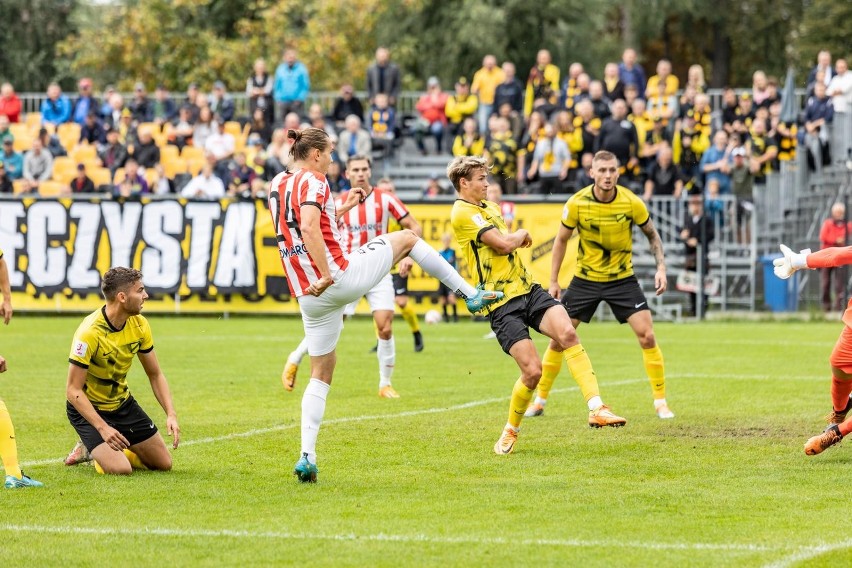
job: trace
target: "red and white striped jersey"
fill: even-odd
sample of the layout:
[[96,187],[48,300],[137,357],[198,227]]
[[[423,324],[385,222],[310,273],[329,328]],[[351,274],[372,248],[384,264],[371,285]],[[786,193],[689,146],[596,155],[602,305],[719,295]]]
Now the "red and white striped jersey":
[[[324,175],[311,170],[300,169],[291,173],[286,171],[279,174],[271,181],[268,202],[277,238],[281,258],[291,292],[296,298],[306,294],[306,289],[321,277],[319,270],[309,254],[301,235],[301,208],[316,206],[321,210],[320,227],[325,245],[324,253],[331,272],[331,277],[336,281],[338,277],[348,266],[336,220],[336,209],[330,188]],[[315,255],[321,251],[310,251]]]
[[[409,212],[406,207],[395,194],[374,187],[371,193],[363,201],[339,218],[339,228],[342,234],[345,248],[348,254],[376,237],[388,233],[388,221],[392,218],[398,221],[407,216]],[[338,208],[346,199],[346,193],[342,193],[337,200]]]

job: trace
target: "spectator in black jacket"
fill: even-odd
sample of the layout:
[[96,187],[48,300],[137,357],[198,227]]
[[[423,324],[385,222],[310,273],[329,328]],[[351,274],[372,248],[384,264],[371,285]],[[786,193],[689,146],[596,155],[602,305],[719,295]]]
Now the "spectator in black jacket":
[[151,133],[148,127],[141,127],[138,132],[138,141],[135,145],[128,146],[128,155],[138,163],[140,167],[147,169],[156,167],[160,161],[160,152],[159,148],[154,141]]
[[[682,230],[680,235],[685,247],[685,270],[698,272],[698,246],[701,245],[701,254],[702,272],[705,277],[709,273],[708,246],[714,239],[714,222],[704,213],[703,196],[699,193],[690,196]],[[690,293],[690,315],[696,315],[697,293]],[[702,313],[706,313],[708,299],[705,294]],[[703,282],[696,282],[696,286],[702,286]]]
[[156,123],[162,129],[163,124],[170,122],[177,116],[177,110],[175,102],[171,98],[167,89],[162,85],[158,85],[155,91],[155,95],[154,99],[151,103],[151,114],[152,122]]
[[96,190],[93,181],[87,176],[85,166],[83,163],[77,165],[77,175],[70,183],[70,189],[72,194],[81,193],[94,193]]
[[603,121],[599,135],[596,140],[595,151],[604,150],[612,152],[625,169],[628,177],[634,173],[634,169],[638,164],[638,139],[636,130],[633,124],[627,120],[627,107],[624,100],[619,99],[612,103],[612,117]]
[[134,88],[134,96],[128,106],[132,114],[133,119],[135,123],[150,122],[153,118],[151,110],[150,100],[148,99],[144,84],[138,81]]
[[[374,102],[374,98],[377,94],[382,93],[387,95],[390,106],[395,108],[401,87],[401,80],[399,67],[390,60],[390,51],[385,47],[380,47],[376,50],[375,61],[367,68],[367,88],[370,105]],[[358,116],[363,120],[363,113]]]
[[227,94],[223,81],[215,81],[212,92],[209,100],[210,108],[214,115],[218,115],[223,122],[228,122],[233,120],[235,112],[235,103]]
[[523,111],[525,87],[515,76],[516,70],[515,65],[511,62],[503,62],[502,69],[505,76],[504,82],[496,87],[494,102],[494,108],[499,109],[502,104],[509,103],[514,111],[521,114]]
[[107,143],[98,154],[99,159],[102,167],[108,168],[113,175],[118,168],[124,167],[127,158],[127,150],[119,141],[119,132],[114,129],[107,132]]
[[0,193],[7,194],[13,193],[13,185],[12,181],[7,174],[4,164],[0,161]]
[[95,111],[91,111],[86,117],[85,121],[81,128],[81,132],[79,142],[91,145],[103,145],[106,141],[105,130],[101,124],[97,114]]
[[345,84],[341,86],[340,95],[335,101],[334,107],[331,116],[338,131],[344,129],[346,117],[353,114],[364,120],[364,109],[362,104],[358,98],[354,96],[353,86],[349,84]]

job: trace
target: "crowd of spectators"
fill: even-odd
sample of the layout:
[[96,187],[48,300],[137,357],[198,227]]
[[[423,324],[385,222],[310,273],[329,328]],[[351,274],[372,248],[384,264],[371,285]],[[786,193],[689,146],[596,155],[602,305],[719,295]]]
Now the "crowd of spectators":
[[[152,97],[141,82],[127,98],[108,85],[97,98],[90,78],[79,79],[77,93],[69,98],[56,83],[49,84],[39,112],[25,115],[11,84],[0,86],[0,191],[52,195],[106,191],[122,198],[146,194],[171,194],[197,198],[258,197],[267,182],[288,164],[287,128],[317,127],[326,130],[336,143],[334,184],[345,188],[345,164],[350,155],[365,154],[386,158],[393,155],[403,136],[411,135],[422,154],[485,155],[505,195],[567,193],[587,185],[590,156],[599,149],[614,152],[621,164],[621,181],[648,200],[656,196],[704,192],[710,200],[729,193],[749,200],[752,184],[765,183],[766,175],[804,148],[814,169],[830,162],[832,154],[826,128],[839,114],[848,122],[852,107],[852,77],[845,61],[822,51],[808,78],[808,97],[796,120],[783,115],[778,80],[757,69],[751,88],[739,93],[726,87],[721,108],[712,109],[701,65],[691,65],[683,83],[673,74],[671,62],[661,59],[649,77],[633,49],[625,49],[620,62],[606,63],[600,75],[576,62],[568,65],[565,78],[547,50],[540,50],[524,81],[517,77],[514,63],[486,55],[479,70],[456,80],[451,93],[445,91],[437,77],[428,78],[426,90],[416,103],[417,116],[403,117],[398,111],[402,73],[383,46],[365,72],[366,100],[358,100],[351,80],[342,85],[332,109],[309,103],[310,75],[294,49],[286,49],[272,74],[262,58],[255,61],[246,82],[248,116],[237,116],[235,103],[219,80],[205,93],[194,83],[177,96],[158,84]],[[438,194],[447,191],[434,183],[425,194]]]

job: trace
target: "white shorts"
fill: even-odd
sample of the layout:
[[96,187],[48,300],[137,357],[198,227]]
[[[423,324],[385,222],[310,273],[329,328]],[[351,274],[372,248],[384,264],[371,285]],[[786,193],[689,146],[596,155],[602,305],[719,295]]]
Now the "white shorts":
[[[365,294],[365,296],[370,307],[371,312],[382,311],[393,311],[395,306],[394,300],[395,296],[392,276],[388,273],[378,284]],[[356,309],[360,301],[360,298],[346,305],[344,312],[344,316],[351,316],[356,313]]]
[[343,326],[343,317],[347,304],[357,301],[380,284],[387,276],[387,287],[390,292],[390,300],[385,309],[393,309],[393,288],[389,274],[393,261],[393,251],[389,239],[378,237],[348,255],[349,265],[333,284],[318,297],[305,295],[298,298],[306,337],[308,341],[308,353],[312,356],[321,356],[334,351]]

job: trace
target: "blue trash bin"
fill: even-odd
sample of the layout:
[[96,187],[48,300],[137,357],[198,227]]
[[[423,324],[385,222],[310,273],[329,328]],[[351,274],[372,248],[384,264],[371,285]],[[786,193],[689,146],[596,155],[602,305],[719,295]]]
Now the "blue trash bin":
[[798,306],[798,273],[794,273],[790,278],[785,280],[777,277],[774,273],[774,268],[773,261],[783,256],[779,254],[762,256],[759,260],[762,263],[764,271],[764,303],[772,312],[781,312],[796,311]]

